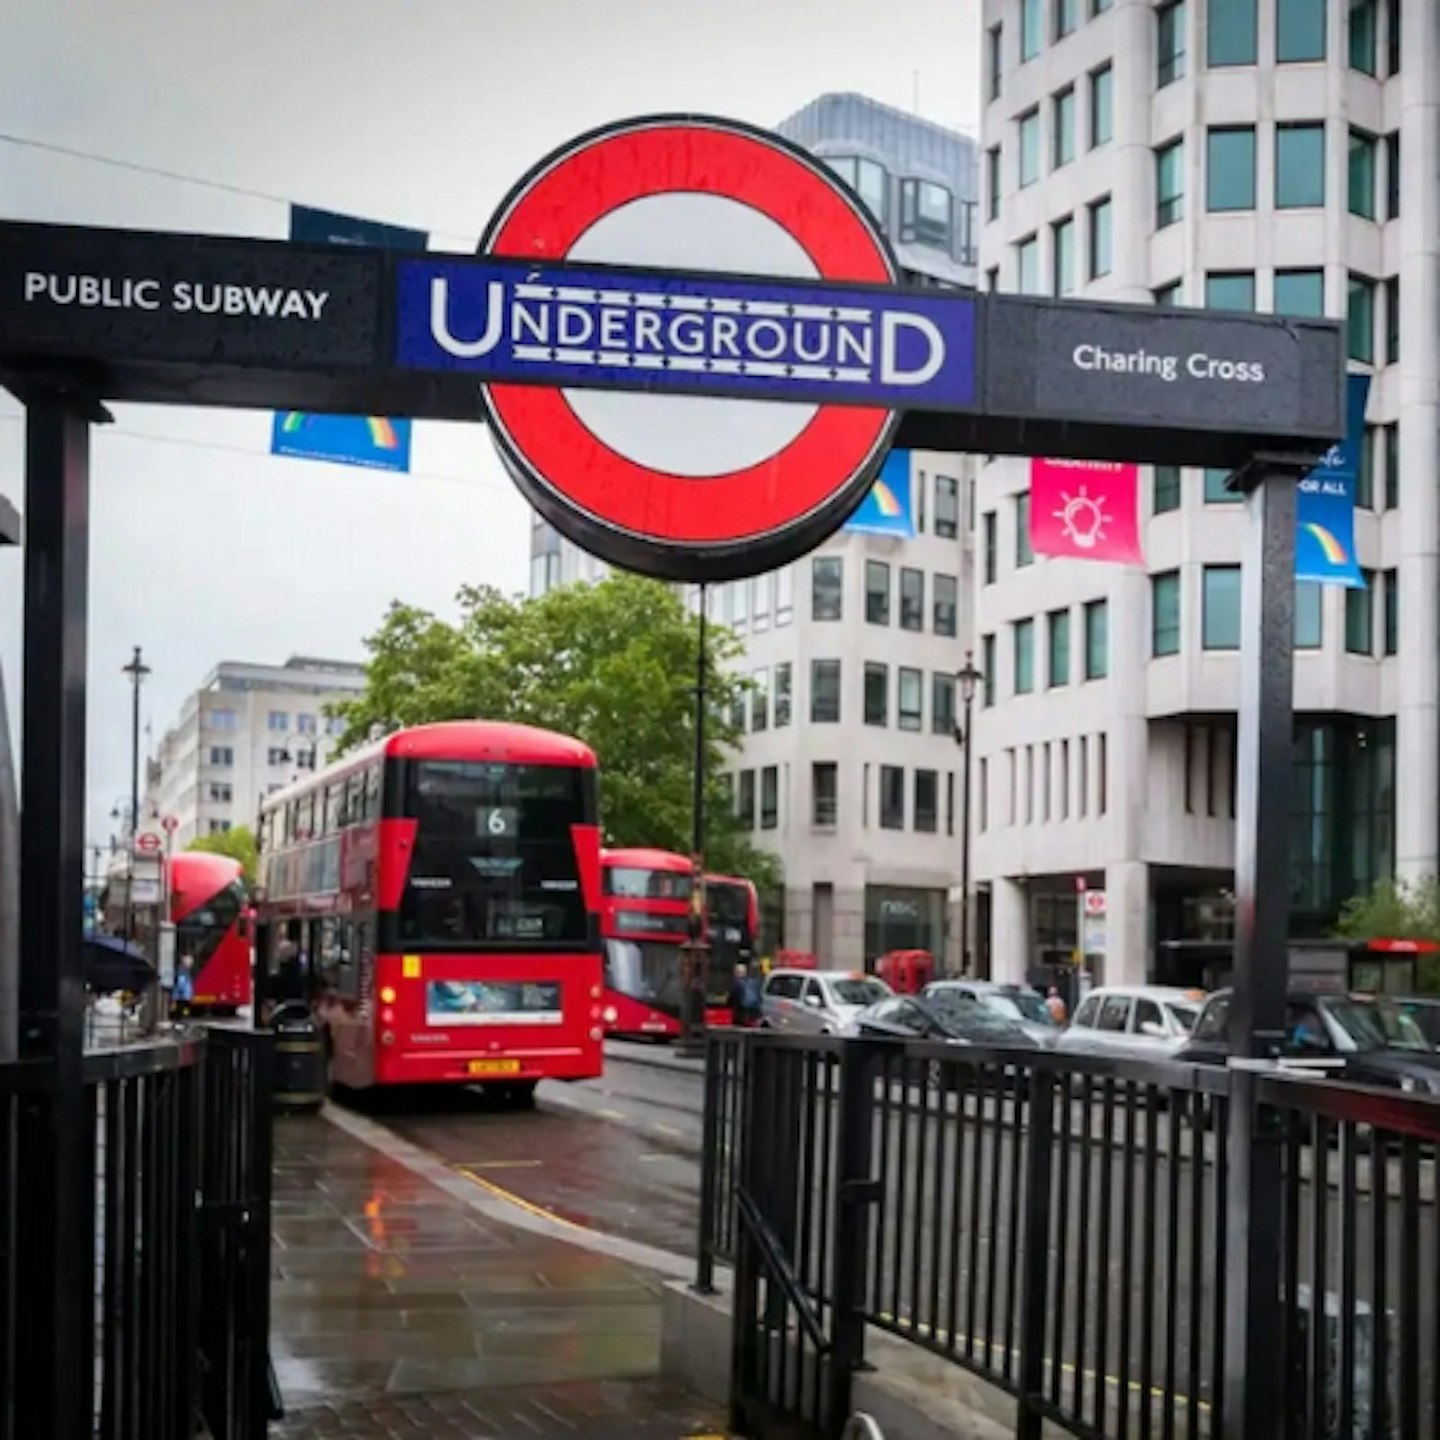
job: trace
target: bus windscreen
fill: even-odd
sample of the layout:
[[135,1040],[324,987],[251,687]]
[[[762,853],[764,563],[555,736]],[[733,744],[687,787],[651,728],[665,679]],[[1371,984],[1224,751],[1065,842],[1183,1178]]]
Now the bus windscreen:
[[571,825],[594,823],[593,772],[575,768],[462,761],[418,761],[407,767],[405,815],[416,822],[415,839],[399,913],[400,939],[416,949],[443,951],[487,945],[580,945],[587,939],[588,923]]

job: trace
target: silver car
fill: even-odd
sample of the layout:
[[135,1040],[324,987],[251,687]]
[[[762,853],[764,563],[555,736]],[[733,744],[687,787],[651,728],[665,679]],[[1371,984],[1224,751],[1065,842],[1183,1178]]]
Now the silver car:
[[1189,1038],[1205,999],[1204,992],[1163,986],[1115,986],[1093,989],[1081,1002],[1068,1029],[1061,1034],[1056,1048],[1063,1052],[1137,1058],[1164,1058],[1174,1054]]
[[852,1032],[855,1019],[863,1009],[890,995],[892,991],[883,981],[859,972],[775,969],[766,979],[762,993],[761,1026],[778,1031],[817,1034],[847,1034]]
[[1045,1048],[1054,1048],[1061,1031],[1044,999],[1032,989],[1018,985],[992,981],[966,979],[936,981],[924,987],[922,999],[940,995],[961,995],[976,1002],[992,1015],[1018,1025],[1031,1040]]

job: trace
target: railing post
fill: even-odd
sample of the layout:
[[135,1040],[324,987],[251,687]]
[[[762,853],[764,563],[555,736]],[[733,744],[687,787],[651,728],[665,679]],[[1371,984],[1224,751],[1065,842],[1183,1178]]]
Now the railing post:
[[[1025,1173],[1021,1247],[1022,1290],[1019,1341],[1017,1440],[1041,1440],[1043,1415],[1033,1402],[1043,1396],[1049,1277],[1049,1255],[1056,1076],[1052,1070],[1036,1068],[1029,1076],[1028,1128],[1025,1135]],[[1107,1284],[1109,1277],[1101,1276],[1100,1283]],[[1018,1134],[1011,1143],[1021,1143]]]
[[[730,1428],[744,1433],[752,1424],[745,1407],[759,1372],[759,1348],[770,1341],[760,1333],[759,1296],[759,1262],[756,1242],[747,1224],[735,1224],[734,1288],[732,1308],[732,1351]],[[761,1182],[770,1148],[768,1129],[771,1112],[769,1104],[760,1102],[759,1093],[770,1088],[762,1083],[773,1074],[774,1052],[759,1035],[746,1040],[749,1057],[739,1095],[737,1137],[740,1152],[737,1170],[739,1187],[754,1196]]]
[[705,1086],[703,1103],[699,1225],[694,1289],[701,1294],[713,1294],[715,1230],[720,1167],[719,1150],[722,1138],[719,1133],[719,1075],[720,1043],[714,1035],[707,1032],[705,1043]]
[[854,1039],[844,1041],[841,1057],[837,1123],[838,1133],[831,1283],[833,1326],[825,1434],[839,1437],[850,1415],[853,1374],[864,1364],[869,1237],[869,1207],[879,1195],[878,1183],[873,1174],[874,1087],[880,1048],[876,1042]]

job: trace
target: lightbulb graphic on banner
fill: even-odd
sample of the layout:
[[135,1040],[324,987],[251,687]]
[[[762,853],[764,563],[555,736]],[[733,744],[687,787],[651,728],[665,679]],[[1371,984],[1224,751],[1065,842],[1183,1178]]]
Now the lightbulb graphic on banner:
[[1029,527],[1031,547],[1037,554],[1136,565],[1144,564],[1138,526],[1137,465],[1127,463],[1074,461],[1036,458],[1031,460],[1031,485]]

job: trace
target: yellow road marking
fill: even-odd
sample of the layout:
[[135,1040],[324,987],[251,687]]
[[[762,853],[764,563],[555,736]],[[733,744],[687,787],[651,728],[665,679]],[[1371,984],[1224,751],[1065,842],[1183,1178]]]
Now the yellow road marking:
[[605,1118],[617,1121],[624,1121],[626,1117],[620,1112],[609,1109],[600,1109],[595,1112]]
[[544,1162],[536,1159],[502,1159],[482,1162],[472,1162],[466,1167],[456,1167],[463,1168],[491,1170],[533,1168],[539,1168]]
[[683,1132],[676,1128],[663,1124],[655,1123],[651,1126],[656,1132],[665,1134],[671,1136],[680,1137]]
[[533,1204],[514,1193],[476,1174],[464,1167],[456,1167],[458,1173],[475,1185],[497,1198],[539,1218],[548,1220],[576,1231],[586,1231],[587,1227],[579,1225],[543,1207]]

